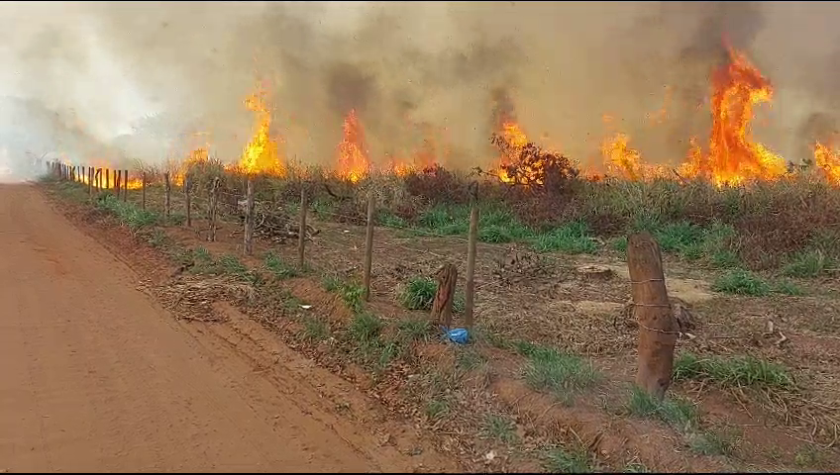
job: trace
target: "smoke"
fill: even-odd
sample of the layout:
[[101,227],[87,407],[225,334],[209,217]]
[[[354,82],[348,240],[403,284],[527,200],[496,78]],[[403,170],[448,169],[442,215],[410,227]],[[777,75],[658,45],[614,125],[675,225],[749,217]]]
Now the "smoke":
[[[840,7],[828,4],[731,2],[220,2],[83,2],[43,5],[36,3],[2,6],[6,72],[0,74],[7,95],[28,98],[27,106],[52,112],[54,121],[31,118],[26,130],[37,139],[8,149],[21,156],[27,147],[70,155],[76,161],[137,159],[151,164],[184,157],[191,148],[207,144],[224,161],[236,161],[252,133],[254,118],[242,101],[259,86],[269,92],[274,134],[282,138],[286,157],[308,164],[333,165],[346,113],[354,109],[365,127],[371,159],[378,163],[412,154],[429,142],[446,143],[447,156],[437,158],[448,165],[463,168],[488,164],[495,156],[488,137],[504,118],[516,119],[528,136],[583,162],[600,162],[599,143],[609,132],[626,132],[648,161],[675,163],[684,158],[691,136],[704,140],[708,133],[710,74],[725,58],[724,40],[744,51],[777,88],[773,107],[763,109],[757,132],[769,148],[794,160],[803,158],[803,136],[821,133],[808,123],[835,120],[840,97],[835,86],[840,78],[840,35],[831,23]],[[3,126],[23,123],[17,111]],[[605,126],[603,115],[615,118]]]

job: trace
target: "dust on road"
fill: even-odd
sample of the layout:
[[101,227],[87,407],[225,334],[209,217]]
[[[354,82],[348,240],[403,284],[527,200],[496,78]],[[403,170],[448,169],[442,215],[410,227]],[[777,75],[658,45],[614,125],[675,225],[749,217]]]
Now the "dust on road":
[[223,354],[185,329],[149,297],[135,289],[139,276],[53,209],[33,185],[0,185],[0,471],[247,471],[328,472],[409,471],[419,460],[370,443],[368,438],[349,436],[337,426],[351,424],[309,406],[293,385],[280,392],[229,350]]

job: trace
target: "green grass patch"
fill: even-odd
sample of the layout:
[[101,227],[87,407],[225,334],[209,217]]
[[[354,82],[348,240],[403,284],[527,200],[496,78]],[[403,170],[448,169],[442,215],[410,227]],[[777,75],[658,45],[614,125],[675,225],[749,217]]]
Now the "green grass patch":
[[591,254],[596,252],[598,248],[596,243],[589,234],[586,224],[579,222],[573,222],[554,229],[546,233],[540,234],[533,239],[532,246],[536,252],[560,252],[568,254],[580,254],[587,253]]
[[545,468],[550,472],[555,473],[591,473],[595,471],[592,458],[584,449],[569,450],[561,447],[554,447],[546,452],[544,459]]
[[264,259],[264,265],[276,278],[283,279],[297,277],[299,274],[297,269],[284,261],[278,256],[272,252],[269,252]]
[[695,406],[689,402],[676,399],[666,399],[660,402],[645,391],[635,386],[631,392],[627,407],[630,413],[638,417],[649,418],[657,418],[665,422],[680,431],[687,431],[697,426],[697,411]]
[[640,462],[634,461],[635,462],[630,462],[625,465],[622,470],[622,473],[651,473],[647,466]]
[[397,335],[399,340],[406,342],[429,341],[434,331],[434,329],[430,321],[425,318],[410,318],[401,320],[397,324]]
[[729,358],[715,357],[702,358],[692,353],[681,353],[674,363],[674,380],[708,380],[725,387],[741,387],[748,386],[787,389],[795,389],[795,381],[788,371],[780,365],[755,358],[750,356]]
[[783,274],[790,277],[811,278],[824,274],[834,264],[820,250],[809,250],[794,255],[782,269]]
[[414,276],[405,285],[400,295],[400,302],[402,306],[409,310],[431,310],[437,289],[437,283],[434,279],[424,276]]
[[303,339],[308,342],[312,343],[316,343],[327,340],[330,335],[329,328],[326,322],[318,318],[309,316],[303,318],[303,324],[304,326],[302,331]]
[[433,398],[429,400],[426,404],[425,410],[427,417],[431,420],[436,420],[448,414],[450,410],[450,406],[448,402],[444,399]]
[[334,275],[330,274],[323,277],[322,282],[323,288],[329,292],[334,292],[339,294],[347,307],[354,313],[360,313],[364,308],[364,303],[363,299],[364,293],[364,287],[357,284],[346,282]]
[[735,454],[741,438],[733,431],[726,431],[722,432],[714,431],[704,431],[691,437],[689,444],[690,449],[697,454],[711,456],[721,456],[730,457]]
[[773,289],[770,284],[753,273],[745,270],[738,269],[728,272],[717,277],[713,283],[712,290],[720,292],[738,295],[755,296],[765,296],[770,294]]
[[144,210],[131,203],[121,201],[110,193],[103,193],[98,198],[96,205],[99,209],[108,212],[117,217],[121,224],[128,226],[132,231],[136,231],[142,228],[149,227],[159,223],[160,218],[158,214],[149,210]]
[[487,360],[475,348],[469,347],[456,347],[456,364],[459,369],[466,371],[470,371],[478,368],[486,364]]
[[493,414],[488,416],[485,420],[480,434],[483,438],[493,440],[507,444],[515,444],[518,440],[518,436],[516,430],[516,424],[508,418],[500,415]]
[[586,360],[576,355],[564,354],[552,348],[541,347],[527,342],[520,342],[515,345],[517,351],[529,360],[524,371],[525,380],[531,387],[537,390],[547,390],[559,396],[567,396],[569,391],[579,391],[590,387],[601,381],[601,376],[593,366]]

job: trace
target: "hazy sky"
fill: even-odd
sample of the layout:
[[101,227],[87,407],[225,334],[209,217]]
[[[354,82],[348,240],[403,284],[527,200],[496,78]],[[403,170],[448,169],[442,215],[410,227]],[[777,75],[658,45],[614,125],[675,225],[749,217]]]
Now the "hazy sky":
[[[253,126],[242,100],[263,80],[272,94],[276,134],[283,137],[287,154],[312,163],[331,163],[341,132],[341,120],[351,107],[359,110],[375,159],[413,149],[425,130],[445,130],[456,165],[468,166],[486,163],[494,106],[491,93],[501,89],[512,100],[517,118],[529,133],[580,160],[596,156],[600,141],[611,131],[627,132],[649,160],[681,160],[691,134],[704,138],[709,112],[695,107],[709,93],[709,74],[720,53],[721,36],[725,33],[752,58],[777,89],[773,106],[761,110],[757,131],[772,149],[789,156],[802,154],[800,127],[815,112],[834,118],[840,100],[840,29],[835,28],[840,11],[837,3],[797,2],[727,2],[728,6],[673,2],[412,2],[276,2],[2,2],[0,12],[0,95],[34,99],[87,136],[68,153],[88,154],[91,139],[117,146],[121,154],[154,162],[182,154],[194,144],[184,137],[199,130],[213,133],[213,146],[224,159],[235,160]],[[1,124],[13,124],[53,147],[70,142],[54,137],[73,133],[39,124],[22,124],[6,110]],[[662,107],[666,85],[676,90],[666,124],[651,129],[644,116]],[[604,113],[617,118],[609,128],[603,124]]]

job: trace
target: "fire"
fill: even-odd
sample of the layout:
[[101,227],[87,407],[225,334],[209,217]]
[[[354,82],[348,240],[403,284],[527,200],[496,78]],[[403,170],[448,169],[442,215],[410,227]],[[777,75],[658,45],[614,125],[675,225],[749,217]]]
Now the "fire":
[[343,178],[355,183],[367,175],[370,171],[370,165],[365,140],[365,133],[356,113],[355,110],[351,110],[345,118],[343,126],[343,138],[338,147],[338,174]]
[[817,142],[814,148],[814,160],[815,164],[824,174],[826,179],[831,183],[835,185],[840,185],[840,150],[833,149],[830,146]]
[[629,145],[630,139],[629,135],[621,133],[617,133],[613,138],[609,138],[604,140],[601,147],[602,156],[609,172],[620,176],[625,179],[633,181],[650,180],[657,177],[663,177],[668,175],[668,170],[664,167],[647,164],[643,162],[640,152]]
[[189,154],[186,160],[182,164],[179,171],[175,173],[174,182],[177,186],[183,186],[186,174],[190,171],[191,168],[197,165],[200,165],[207,162],[209,158],[209,152],[207,147],[199,147],[199,148],[192,150]]
[[271,114],[263,100],[263,94],[259,91],[245,99],[246,108],[255,113],[255,131],[253,137],[246,147],[238,165],[241,170],[249,174],[255,174],[260,173],[284,177],[287,172],[284,162],[280,154],[278,144],[270,135]]
[[771,100],[773,92],[771,84],[749,61],[745,55],[730,48],[729,53],[730,63],[713,73],[712,117],[713,122],[708,156],[697,152],[693,146],[689,164],[682,168],[686,171],[692,171],[695,175],[709,179],[718,186],[727,185],[736,185],[759,179],[771,180],[779,178],[786,173],[787,168],[784,160],[771,152],[762,145],[752,140],[750,123],[753,118],[753,107],[757,105]]
[[[517,123],[512,121],[505,121],[501,127],[500,136],[512,150],[517,150],[523,148],[528,142],[527,136]],[[514,179],[504,170],[504,167],[512,164],[512,157],[508,154],[503,153],[499,160],[499,164],[497,172],[499,179],[505,183],[513,183]]]

